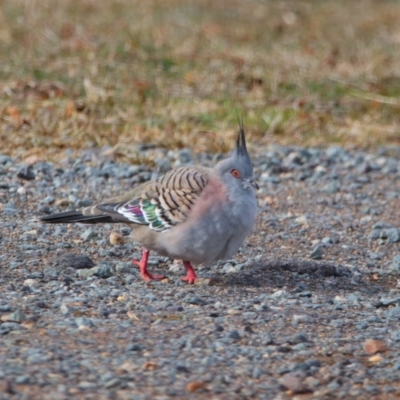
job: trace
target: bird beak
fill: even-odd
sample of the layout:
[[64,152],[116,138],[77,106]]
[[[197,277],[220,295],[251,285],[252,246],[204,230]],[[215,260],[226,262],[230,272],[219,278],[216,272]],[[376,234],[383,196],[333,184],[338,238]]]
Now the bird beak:
[[251,186],[257,190],[259,190],[259,187],[257,183],[251,178],[250,179],[246,179],[246,184],[247,182],[249,186]]

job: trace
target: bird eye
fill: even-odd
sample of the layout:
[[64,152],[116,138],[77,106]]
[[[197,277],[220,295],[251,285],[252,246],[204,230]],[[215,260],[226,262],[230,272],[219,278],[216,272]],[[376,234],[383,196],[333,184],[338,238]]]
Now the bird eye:
[[240,178],[240,172],[236,169],[232,169],[231,171],[231,175],[236,178]]

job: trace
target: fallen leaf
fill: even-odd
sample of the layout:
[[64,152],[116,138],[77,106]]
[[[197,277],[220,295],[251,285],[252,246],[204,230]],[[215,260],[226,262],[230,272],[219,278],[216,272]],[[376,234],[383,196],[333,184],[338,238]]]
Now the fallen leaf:
[[184,75],[184,80],[189,84],[195,84],[197,80],[197,78],[194,72],[190,71]]
[[197,391],[203,388],[205,388],[206,384],[205,382],[201,381],[191,381],[193,382],[189,382],[186,386],[186,391],[190,393],[196,392]]
[[158,366],[155,362],[149,361],[148,361],[143,364],[142,369],[147,370],[153,371],[157,369],[158,367]]
[[124,238],[120,233],[113,231],[112,231],[109,238],[110,244],[115,245],[122,245],[125,243],[125,239]]
[[368,339],[364,342],[363,347],[365,352],[369,354],[374,354],[378,352],[384,352],[388,349],[387,348],[386,344],[382,341],[380,340]]
[[69,118],[73,115],[76,110],[76,108],[75,103],[71,100],[70,99],[67,103],[65,110],[65,115],[68,119]]
[[22,123],[22,119],[20,115],[19,111],[17,107],[13,105],[11,105],[7,107],[7,112],[10,117],[18,124],[20,124]]

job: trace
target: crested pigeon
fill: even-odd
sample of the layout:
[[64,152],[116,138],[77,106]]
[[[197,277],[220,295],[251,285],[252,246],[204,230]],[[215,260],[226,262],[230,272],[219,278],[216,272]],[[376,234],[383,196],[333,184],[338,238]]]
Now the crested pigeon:
[[69,211],[42,217],[41,221],[47,223],[127,223],[133,225],[132,239],[143,247],[141,260],[131,261],[139,267],[142,278],[146,281],[163,279],[166,277],[154,275],[147,270],[149,252],[153,250],[172,259],[181,259],[188,275],[181,279],[192,285],[197,278],[192,265],[210,264],[216,261],[232,258],[254,226],[257,207],[255,191],[259,187],[253,179],[253,167],[246,146],[244,124],[240,123],[235,149],[229,157],[219,162],[212,168],[198,166],[178,167],[158,178],[140,185],[128,193],[85,208],[80,211]]

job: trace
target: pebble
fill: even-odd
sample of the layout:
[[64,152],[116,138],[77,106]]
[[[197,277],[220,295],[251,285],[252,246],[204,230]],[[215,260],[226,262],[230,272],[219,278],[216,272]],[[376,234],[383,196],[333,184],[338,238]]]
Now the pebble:
[[335,181],[331,181],[322,188],[322,192],[325,192],[331,194],[337,193],[341,190],[341,186],[339,182]]
[[17,177],[24,180],[30,181],[35,179],[35,174],[31,165],[25,165],[19,169],[17,173]]
[[312,376],[308,376],[304,381],[306,385],[312,389],[314,389],[320,386],[320,381]]
[[90,229],[86,229],[80,236],[82,239],[82,240],[86,242],[87,241],[97,238],[98,236],[97,234],[93,229],[89,228]]
[[387,267],[388,273],[392,275],[400,275],[400,254],[398,254],[388,263]]
[[323,255],[323,246],[321,245],[317,245],[312,251],[309,257],[312,259],[316,259],[317,260],[322,259]]
[[49,205],[53,204],[55,201],[56,200],[55,197],[51,196],[48,196],[44,198],[45,199],[40,200],[40,204]]
[[130,351],[137,352],[142,350],[143,349],[141,345],[135,343],[131,343],[126,346],[126,351]]
[[11,162],[12,162],[12,158],[8,155],[6,155],[0,154],[0,164],[3,165],[7,164]]
[[22,375],[15,378],[15,383],[18,384],[28,384],[32,382],[32,377],[30,377],[26,375]]
[[22,196],[26,195],[27,191],[25,187],[20,187],[17,189],[17,193]]
[[14,313],[8,315],[8,321],[17,322],[23,322],[27,320],[27,317],[21,310],[17,309],[17,310],[13,312]]
[[272,294],[270,296],[271,299],[284,299],[288,297],[289,297],[289,293],[285,290],[280,290],[276,291]]
[[98,267],[94,267],[90,269],[80,269],[76,271],[76,275],[81,278],[86,278],[86,279],[94,276],[97,274],[100,268]]
[[39,284],[38,280],[34,279],[28,279],[24,280],[23,284],[24,286],[28,286],[33,287],[38,285]]
[[133,267],[132,263],[117,263],[115,267],[116,274],[117,273],[126,274],[132,272],[134,269],[134,265]]
[[251,374],[251,377],[254,379],[260,379],[262,375],[266,374],[265,373],[265,370],[262,368],[258,366],[255,366]]
[[90,328],[94,327],[94,324],[90,318],[82,317],[77,317],[76,319],[75,317],[75,322],[79,329],[80,328]]
[[85,391],[86,390],[91,390],[96,388],[98,386],[95,383],[86,381],[82,381],[78,383],[78,388]]
[[369,362],[374,363],[381,363],[379,362],[383,361],[383,357],[379,355],[373,355],[375,356],[371,356],[368,360]]
[[305,226],[309,224],[309,221],[307,217],[308,216],[302,215],[298,217],[294,220],[295,222],[296,223],[300,225],[305,225]]
[[115,271],[114,267],[108,264],[104,263],[103,264],[97,267],[92,268],[92,269],[90,270],[95,272],[93,274],[101,278],[107,278],[111,277],[115,275]]
[[227,336],[227,338],[235,341],[238,340],[242,339],[241,338],[240,333],[239,335],[238,331],[234,330],[235,331],[231,331]]
[[76,308],[69,305],[70,304],[62,303],[60,307],[60,311],[63,315],[67,315],[72,313],[77,310]]
[[379,239],[381,244],[390,244],[395,243],[400,241],[400,231],[396,228],[392,227],[394,228],[389,228],[381,230],[379,235]]
[[66,207],[71,204],[71,200],[66,198],[60,198],[62,199],[58,199],[54,202],[55,206],[60,207]]
[[113,388],[118,386],[123,382],[120,379],[116,378],[115,378],[107,381],[104,385],[104,387],[108,389]]
[[203,305],[204,303],[204,302],[201,298],[196,295],[192,295],[188,294],[184,299],[185,302],[190,304],[197,305]]
[[387,307],[393,305],[400,304],[400,297],[390,298],[389,298],[383,297],[385,298],[381,298],[376,304],[376,307]]
[[295,376],[290,374],[285,374],[280,380],[281,385],[285,388],[291,391],[292,393],[297,394],[309,392],[309,388],[307,386],[302,380]]
[[19,330],[23,327],[22,326],[19,322],[9,321],[7,322],[2,322],[0,326],[0,335],[8,334],[9,332],[10,331]]
[[61,268],[66,268],[70,267],[78,270],[79,269],[87,269],[91,268],[95,266],[94,262],[87,256],[83,255],[69,254],[65,254],[55,260],[56,264]]

